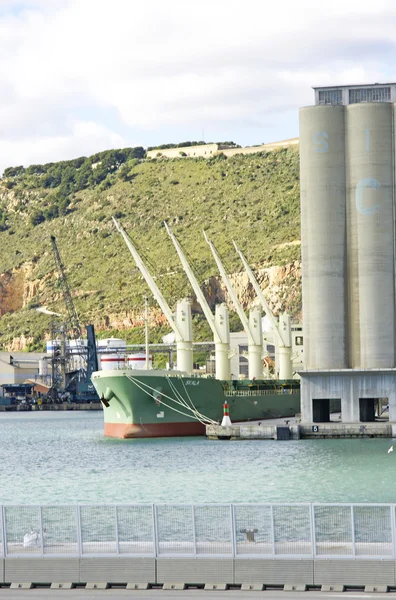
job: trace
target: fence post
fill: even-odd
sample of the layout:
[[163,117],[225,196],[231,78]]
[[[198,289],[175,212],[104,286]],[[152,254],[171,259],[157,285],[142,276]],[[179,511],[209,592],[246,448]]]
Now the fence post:
[[152,506],[153,524],[154,544],[155,552],[155,556],[158,557],[159,553],[158,529],[157,518],[157,513],[156,506],[153,502]]
[[82,537],[81,524],[81,520],[80,505],[76,505],[76,518],[77,536],[78,550],[78,554],[80,558],[83,556]]
[[316,558],[316,540],[315,519],[314,506],[311,502],[310,507],[310,516],[311,534],[312,550],[312,554],[313,558]]
[[0,510],[1,518],[2,538],[2,547],[3,557],[6,558],[7,548],[6,537],[6,533],[5,512],[5,507],[6,506],[2,505]]
[[390,505],[391,517],[391,526],[392,546],[392,557],[394,560],[396,556],[396,552],[395,550],[396,546],[395,531],[396,533],[395,513],[395,505]]
[[272,551],[274,558],[276,554],[275,539],[275,534],[274,521],[273,506],[271,503],[270,507],[271,525],[272,546]]
[[39,508],[39,512],[40,530],[40,537],[41,553],[43,557],[44,555],[44,532],[42,514],[42,507],[40,504]]
[[355,539],[354,520],[354,507],[351,503],[351,522],[352,544],[353,556],[356,556]]
[[114,506],[115,525],[116,543],[116,552],[118,556],[119,554],[119,541],[118,522],[118,516],[117,505]]
[[235,523],[235,508],[233,504],[230,504],[230,508],[231,526],[231,532],[232,550],[232,554],[233,558],[236,558],[237,553],[236,546]]
[[191,507],[192,511],[192,521],[193,531],[194,549],[194,556],[196,559],[197,554],[197,550],[196,543],[197,545],[196,537],[195,518],[195,507],[192,503]]

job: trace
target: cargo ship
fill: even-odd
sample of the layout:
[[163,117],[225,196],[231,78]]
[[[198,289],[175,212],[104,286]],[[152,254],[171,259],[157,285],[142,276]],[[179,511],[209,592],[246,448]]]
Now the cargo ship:
[[213,377],[191,376],[182,372],[162,370],[148,370],[126,368],[93,372],[92,382],[102,402],[104,414],[104,436],[119,438],[139,438],[205,435],[205,424],[221,422],[223,415],[223,403],[228,402],[231,421],[238,422],[284,417],[291,417],[300,412],[300,385],[298,380],[241,380],[221,381]]

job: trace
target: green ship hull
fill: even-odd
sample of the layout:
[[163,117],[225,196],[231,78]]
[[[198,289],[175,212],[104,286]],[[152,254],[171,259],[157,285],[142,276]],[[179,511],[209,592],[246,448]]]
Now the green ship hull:
[[166,371],[120,370],[96,371],[92,376],[93,385],[102,401],[104,413],[104,435],[117,438],[158,437],[204,435],[206,423],[212,421],[221,422],[223,415],[223,405],[226,401],[229,406],[230,418],[234,422],[293,416],[300,411],[300,390],[298,381],[240,381],[222,382],[213,378],[189,377],[185,374]]

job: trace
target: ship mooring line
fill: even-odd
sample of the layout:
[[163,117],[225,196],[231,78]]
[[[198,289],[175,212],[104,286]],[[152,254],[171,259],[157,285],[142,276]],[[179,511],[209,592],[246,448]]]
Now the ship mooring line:
[[[191,418],[192,415],[199,421],[203,424],[206,422],[201,419],[205,419],[208,423],[215,424],[216,422],[201,414],[197,412],[190,408],[178,400],[172,398],[166,394],[161,392],[161,396],[164,396],[171,401],[176,403],[190,411],[193,414],[188,414],[173,407],[166,404],[163,400],[159,400],[160,404],[162,404],[166,407],[178,413]],[[134,377],[127,375],[127,378],[135,384],[140,390],[144,392],[152,398],[153,398],[152,394],[146,389],[142,386],[146,386],[149,390],[154,391],[158,391],[154,388],[141,382],[136,381]],[[200,419],[198,415],[202,416]]]

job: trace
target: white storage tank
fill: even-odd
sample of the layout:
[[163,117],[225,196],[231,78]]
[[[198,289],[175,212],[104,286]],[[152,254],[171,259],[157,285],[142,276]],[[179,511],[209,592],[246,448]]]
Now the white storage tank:
[[46,353],[48,354],[52,354],[54,350],[54,348],[59,349],[61,348],[61,341],[59,340],[48,340],[46,343]]
[[66,348],[73,354],[79,354],[82,348],[86,348],[87,346],[87,340],[85,339],[77,339],[75,340],[67,340],[66,343]]
[[100,369],[102,370],[125,369],[125,356],[122,354],[111,353],[107,353],[100,356]]
[[[127,360],[127,364],[128,368],[136,370],[137,369],[146,369],[146,353],[136,353],[128,355]],[[149,353],[149,369],[152,369],[153,359],[152,355]]]
[[39,362],[39,376],[44,377],[45,377],[49,374],[48,371],[48,361],[44,359],[40,359]]
[[106,338],[97,340],[97,349],[99,353],[114,352],[126,353],[126,341],[122,339],[118,338]]
[[107,338],[103,339],[97,340],[97,348],[99,369],[105,370],[114,369],[120,369],[125,368],[126,341],[119,338]]
[[[79,354],[81,348],[87,348],[87,339],[81,339],[73,340],[67,339],[65,342],[65,349],[72,354]],[[62,344],[63,340],[56,339],[54,340],[48,340],[46,343],[46,352],[51,355],[55,349],[61,349]]]

